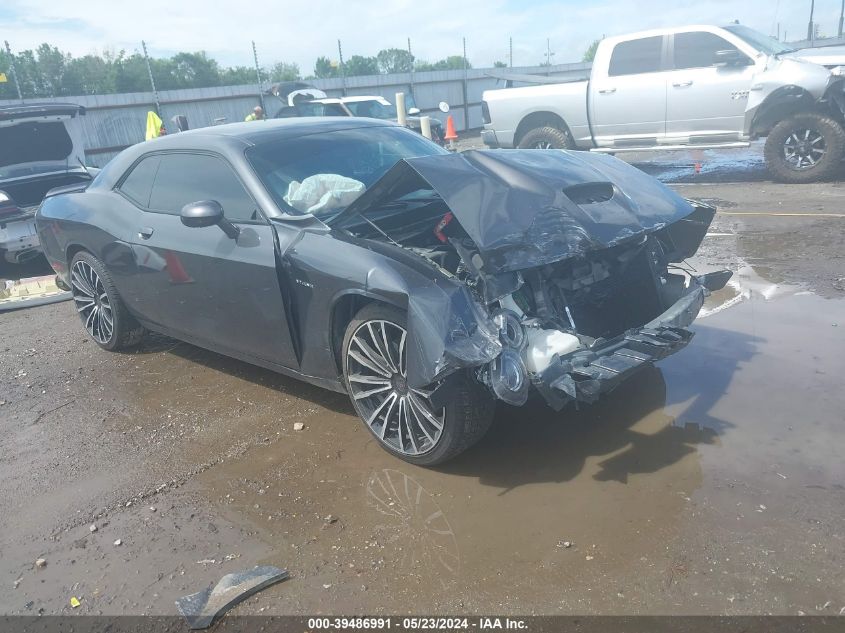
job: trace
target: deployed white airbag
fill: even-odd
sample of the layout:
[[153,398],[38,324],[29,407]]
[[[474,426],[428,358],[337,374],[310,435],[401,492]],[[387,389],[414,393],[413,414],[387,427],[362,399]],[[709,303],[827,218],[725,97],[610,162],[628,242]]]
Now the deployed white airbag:
[[301,182],[293,181],[289,184],[287,193],[284,197],[285,202],[298,211],[311,214],[346,207],[361,195],[365,189],[364,183],[338,174],[316,174],[306,178]]

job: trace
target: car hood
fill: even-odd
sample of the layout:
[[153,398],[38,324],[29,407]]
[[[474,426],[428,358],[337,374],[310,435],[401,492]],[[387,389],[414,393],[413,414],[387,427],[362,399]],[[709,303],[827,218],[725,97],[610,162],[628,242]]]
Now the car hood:
[[78,116],[86,111],[83,107],[72,104],[32,104],[28,105],[0,107],[0,180],[11,179],[76,168],[84,161],[84,152]]
[[829,67],[840,65],[845,65],[845,46],[829,46],[822,47],[802,49],[783,54],[782,57],[787,57],[806,61]]
[[687,201],[650,176],[616,158],[594,153],[553,150],[477,150],[457,154],[425,156],[400,161],[360,197],[330,223],[342,226],[359,214],[369,217],[383,205],[419,188],[431,188],[438,194],[477,248],[483,261],[481,270],[488,273],[499,273],[535,267],[611,246],[660,229],[690,215],[694,209]]

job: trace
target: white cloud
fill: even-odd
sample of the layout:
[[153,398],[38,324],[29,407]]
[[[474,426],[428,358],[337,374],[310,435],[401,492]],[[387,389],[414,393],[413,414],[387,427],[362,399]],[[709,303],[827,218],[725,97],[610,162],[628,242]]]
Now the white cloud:
[[[469,60],[476,66],[490,66],[494,60],[507,60],[509,35],[514,38],[514,63],[522,66],[542,61],[548,36],[557,62],[578,61],[588,44],[597,37],[660,26],[696,23],[725,23],[735,19],[768,33],[774,33],[778,21],[792,39],[806,34],[809,3],[792,0],[747,0],[741,4],[728,0],[619,0],[518,2],[514,0],[398,0],[370,3],[330,0],[303,0],[274,3],[195,0],[147,0],[131,7],[108,0],[87,0],[83,3],[52,0],[5,0],[5,11],[22,17],[9,19],[3,29],[15,50],[29,49],[45,41],[77,55],[105,49],[138,49],[143,38],[154,55],[168,55],[180,50],[205,50],[225,65],[252,64],[250,40],[255,40],[262,65],[281,60],[298,62],[303,73],[309,73],[317,56],[337,57],[337,38],[343,40],[344,56],[373,54],[385,47],[406,47],[409,35],[417,58],[434,60],[461,52],[461,38],[466,35]],[[818,0],[815,17],[826,34],[835,34],[840,2]]]

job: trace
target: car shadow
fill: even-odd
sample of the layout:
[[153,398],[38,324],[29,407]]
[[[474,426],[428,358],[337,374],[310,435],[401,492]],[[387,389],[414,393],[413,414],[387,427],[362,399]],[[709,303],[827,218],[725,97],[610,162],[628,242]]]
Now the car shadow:
[[306,400],[337,413],[354,415],[354,411],[346,394],[334,392],[247,362],[243,361],[156,333],[148,333],[138,347],[128,351],[129,354],[155,354],[168,353],[209,369],[232,376],[289,396]]
[[[525,484],[569,481],[578,476],[592,458],[608,457],[598,463],[598,471],[593,474],[594,480],[627,483],[630,476],[658,471],[676,463],[697,449],[698,444],[714,444],[718,437],[734,426],[735,422],[716,418],[711,411],[728,390],[733,376],[741,365],[752,358],[761,339],[736,332],[697,326],[697,334],[690,346],[658,367],[646,367],[594,404],[555,412],[540,401],[532,401],[524,407],[498,407],[492,428],[482,441],[462,456],[439,467],[442,472],[479,479],[482,484],[503,489],[501,494]],[[672,378],[667,382],[664,372],[672,372]]]

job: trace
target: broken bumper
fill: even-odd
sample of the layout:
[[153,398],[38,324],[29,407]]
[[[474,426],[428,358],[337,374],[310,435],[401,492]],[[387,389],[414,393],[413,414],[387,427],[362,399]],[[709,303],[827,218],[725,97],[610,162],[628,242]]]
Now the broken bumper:
[[641,328],[629,330],[622,335],[610,340],[597,339],[590,347],[580,349],[563,357],[559,357],[543,372],[534,376],[533,384],[552,408],[559,410],[571,402],[593,403],[603,394],[610,391],[638,370],[683,349],[693,337],[693,333],[685,328],[690,325],[699,312],[710,289],[715,289],[715,275],[722,275],[718,280],[723,285],[729,276],[722,272],[709,276],[697,278],[683,296],[662,314]]

